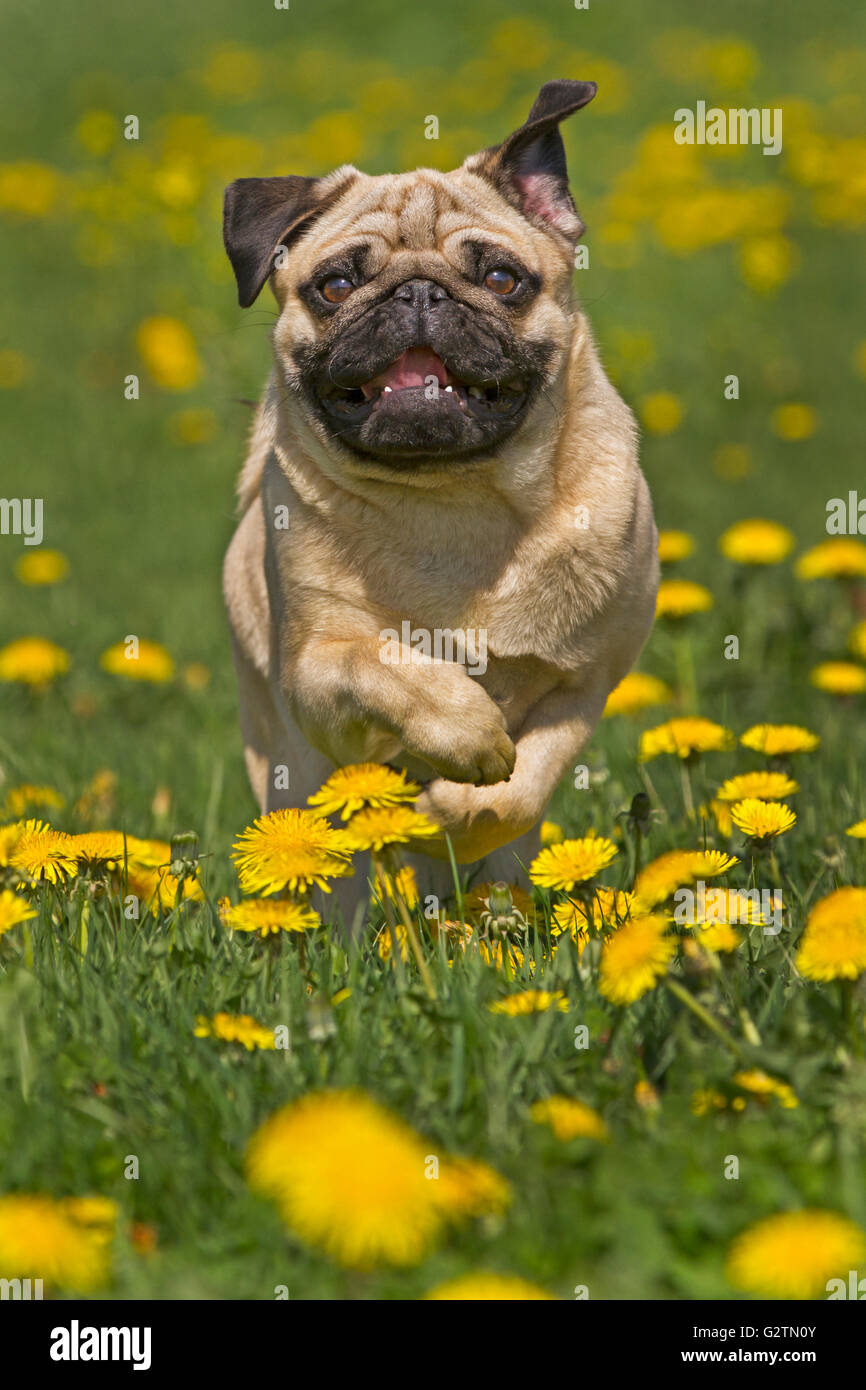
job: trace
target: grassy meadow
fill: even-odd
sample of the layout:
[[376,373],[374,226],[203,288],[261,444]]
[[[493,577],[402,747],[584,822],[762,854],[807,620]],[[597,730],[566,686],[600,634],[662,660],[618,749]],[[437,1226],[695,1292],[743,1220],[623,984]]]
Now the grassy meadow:
[[[659,1299],[827,1297],[827,1280],[866,1268],[866,478],[857,428],[866,387],[862,236],[866,215],[866,24],[845,2],[748,3],[569,6],[551,1],[421,7],[294,0],[289,11],[202,0],[106,7],[62,0],[49,15],[13,0],[4,5],[0,201],[2,497],[44,499],[42,546],[0,534],[0,1278],[44,1274],[52,1295],[168,1299],[415,1299],[441,1288],[445,1297]],[[271,298],[241,312],[220,238],[221,189],[236,176],[453,165],[521,123],[541,83],[556,75],[596,79],[599,97],[564,127],[574,197],[588,228],[589,265],[574,274],[609,371],[642,423],[642,457],[666,546],[660,614],[636,680],[623,690],[551,807],[534,893],[503,926],[465,881],[433,922],[403,879],[351,950],[325,920],[304,930],[231,930],[231,904],[263,893],[254,871],[240,883],[231,848],[256,815],[243,764],[220,575],[251,410],[268,370]],[[784,147],[675,145],[672,113],[696,104],[781,108]],[[782,923],[676,921],[674,892],[701,883],[781,893]],[[861,535],[827,536],[827,503],[861,489]],[[808,731],[778,749],[742,734],[765,723]],[[339,864],[346,824],[335,805],[325,835]],[[302,894],[278,890],[276,910],[298,925]],[[377,852],[384,871],[399,864],[399,845]],[[423,138],[428,114],[439,116],[439,141]],[[140,639],[138,663],[122,657],[129,636]]]

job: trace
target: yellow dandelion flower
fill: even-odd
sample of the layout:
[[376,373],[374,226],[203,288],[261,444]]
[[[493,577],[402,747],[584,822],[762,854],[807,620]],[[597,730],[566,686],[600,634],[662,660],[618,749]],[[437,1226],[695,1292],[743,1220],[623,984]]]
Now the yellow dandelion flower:
[[125,839],[122,833],[109,831],[98,831],[69,836],[69,851],[75,855],[80,864],[93,865],[113,863],[122,865],[129,852],[125,848]]
[[708,811],[713,817],[720,835],[730,837],[733,831],[733,825],[730,813],[730,806],[717,798],[710,800],[709,807],[700,807],[700,814],[706,816]]
[[812,980],[857,979],[866,969],[866,887],[845,887],[836,890],[817,903],[810,913],[804,933],[799,944],[796,965],[802,975]]
[[177,319],[167,316],[154,316],[143,321],[137,330],[136,339],[138,350],[148,371],[158,385],[168,390],[181,391],[189,389],[198,380],[201,373],[201,365],[193,337],[188,327]]
[[565,838],[565,832],[562,826],[552,821],[546,820],[541,823],[539,834],[541,846],[545,847],[562,842]]
[[607,1126],[596,1110],[580,1101],[564,1095],[555,1095],[547,1099],[536,1102],[531,1107],[530,1114],[533,1122],[548,1125],[557,1139],[563,1142],[567,1142],[577,1137],[606,1141],[609,1137]]
[[407,806],[370,807],[357,812],[348,823],[345,830],[346,843],[354,850],[371,850],[377,852],[392,844],[404,844],[415,838],[427,838],[439,834],[439,828],[436,824]]
[[221,1011],[211,1019],[201,1016],[197,1017],[194,1035],[200,1038],[213,1038],[223,1041],[240,1043],[247,1051],[262,1050],[273,1050],[276,1046],[274,1030],[266,1028],[249,1015],[232,1015]]
[[699,929],[698,944],[702,947],[717,953],[729,953],[737,949],[742,943],[743,937],[728,923],[715,923],[713,924],[701,924]]
[[666,392],[658,392],[643,398],[639,406],[639,412],[642,424],[648,433],[660,436],[669,435],[677,429],[683,417],[683,409],[679,398],[672,393]]
[[589,881],[604,869],[619,852],[611,840],[593,834],[579,839],[567,840],[543,849],[533,862],[529,871],[530,878],[536,885],[570,892],[576,884]]
[[22,683],[38,688],[43,687],[68,670],[70,662],[68,653],[51,641],[38,637],[27,637],[16,640],[0,649],[0,681]]
[[673,850],[662,854],[645,866],[635,880],[633,909],[639,914],[648,912],[672,896],[677,889],[695,881],[698,875],[696,868],[696,852],[688,850]]
[[217,902],[221,922],[230,929],[245,932],[258,932],[263,938],[281,932],[303,932],[321,926],[321,919],[315,911],[305,904],[266,898],[246,899],[237,904],[232,904],[228,898],[224,897]]
[[796,813],[782,803],[774,801],[765,801],[750,797],[736,803],[732,806],[731,813],[734,824],[754,843],[764,843],[788,831],[796,822]]
[[[134,863],[129,863],[126,868],[126,885],[129,893],[137,897],[145,909],[153,911],[158,910],[171,911],[177,903],[180,881],[169,872],[168,866],[158,869],[146,868]],[[191,900],[202,901],[204,896],[201,885],[196,878],[188,878],[183,881],[180,897],[182,901]]]
[[345,832],[336,830],[324,819],[309,811],[283,808],[260,817],[234,843],[232,856],[243,892],[270,894],[288,889],[305,891],[315,884],[329,892],[328,878],[347,876],[353,872],[350,858],[352,849]]
[[376,763],[363,763],[339,768],[329,777],[320,790],[308,798],[308,804],[315,806],[319,814],[328,815],[339,811],[344,821],[364,807],[384,808],[415,800],[420,791],[420,786],[406,779],[406,773]]
[[719,549],[729,559],[739,564],[756,566],[777,564],[784,560],[794,547],[795,537],[788,528],[774,521],[758,519],[747,519],[734,524],[724,532],[719,541]]
[[818,736],[801,726],[787,724],[775,725],[765,723],[753,726],[741,735],[740,743],[751,750],[759,752],[769,757],[785,757],[814,750],[819,746],[820,740]]
[[726,1109],[727,1103],[725,1096],[714,1088],[709,1087],[696,1090],[691,1097],[690,1108],[693,1114],[697,1116],[704,1116],[715,1111]]
[[799,1104],[798,1098],[790,1085],[770,1076],[759,1068],[736,1073],[732,1079],[736,1085],[760,1099],[765,1099],[771,1096],[776,1097],[783,1108],[790,1109],[796,1108]]
[[86,1293],[104,1283],[108,1276],[110,1259],[108,1244],[101,1236],[73,1218],[62,1203],[40,1194],[19,1194],[0,1197],[0,1267],[7,1278],[41,1278],[48,1285]]
[[639,750],[639,761],[647,761],[661,754],[672,754],[684,759],[711,751],[725,751],[733,746],[734,736],[730,730],[705,718],[695,717],[680,717],[672,719],[661,725],[644,731],[641,736]]
[[36,809],[47,810],[55,809],[59,810],[64,807],[65,801],[61,794],[53,787],[28,784],[23,784],[10,789],[7,793],[3,807],[3,813],[16,819],[23,817],[28,810]]
[[768,294],[778,289],[788,278],[799,262],[799,254],[795,245],[788,239],[776,233],[762,236],[750,237],[742,242],[739,252],[740,269],[744,282],[757,293]]
[[866,1236],[854,1223],[832,1211],[810,1209],[777,1214],[758,1222],[739,1235],[730,1248],[726,1263],[727,1278],[733,1287],[756,1296],[792,1300],[825,1296],[827,1282],[834,1277],[845,1277],[849,1268],[856,1268],[866,1255]]
[[613,1003],[624,1006],[633,1003],[653,988],[664,975],[676,951],[676,941],[666,934],[668,926],[662,917],[650,915],[632,918],[603,943],[599,971],[599,989],[602,995]]
[[749,798],[756,798],[762,800],[780,800],[799,791],[798,784],[785,773],[769,771],[754,771],[734,776],[726,780],[717,791],[716,798],[723,802],[734,802]]
[[[447,1219],[466,1215],[455,1201],[454,1183],[446,1181],[441,1187],[429,1161],[430,1146],[399,1119],[362,1093],[336,1090],[309,1094],[277,1111],[254,1134],[247,1149],[246,1168],[252,1189],[275,1201],[285,1223],[306,1243],[321,1248],[343,1266],[364,1269],[384,1262],[404,1267],[419,1262],[437,1240]],[[448,1155],[440,1156],[444,1168]]]
[[666,703],[673,698],[673,692],[664,682],[653,676],[639,672],[629,672],[609,695],[603,712],[604,718],[620,714],[631,715],[651,706]]
[[15,567],[16,578],[23,584],[33,586],[46,586],[60,582],[67,576],[69,567],[66,557],[58,550],[38,548],[24,553],[17,561]]
[[695,546],[694,537],[688,533],[678,530],[661,530],[658,537],[658,553],[659,559],[662,564],[678,562],[688,557],[694,552]]
[[771,417],[771,428],[778,437],[787,442],[799,442],[812,437],[817,427],[817,413],[810,405],[800,402],[793,402],[780,405],[773,410]]
[[491,942],[480,940],[470,931],[463,935],[455,935],[456,944],[467,954],[469,948],[475,952],[482,963],[510,976],[516,970],[521,970],[524,963],[524,952],[512,943],[503,941]]
[[863,660],[866,660],[866,621],[862,621],[855,626],[849,637],[849,650],[856,656]]
[[492,1013],[514,1016],[523,1016],[547,1011],[552,1008],[562,1012],[568,1012],[569,1004],[562,990],[553,992],[537,989],[529,989],[492,1003],[488,1007]]
[[830,661],[818,665],[810,671],[810,683],[820,690],[839,696],[848,696],[866,691],[866,667],[843,661]]
[[396,946],[400,959],[405,963],[409,962],[411,949],[407,932],[402,923],[398,922],[392,927],[385,926],[378,934],[375,942],[378,956],[383,960],[387,961],[391,959],[396,941]]
[[0,209],[30,218],[44,218],[51,212],[60,193],[62,185],[61,177],[57,170],[41,162],[26,160],[0,164]]
[[19,835],[9,857],[10,866],[33,882],[44,881],[59,884],[77,871],[77,859],[72,846],[72,837],[51,827],[43,822],[31,819],[24,822]]
[[61,1199],[58,1206],[79,1226],[86,1229],[100,1241],[107,1242],[113,1238],[117,1222],[118,1206],[112,1199],[99,1195],[88,1195]]
[[681,579],[663,579],[659,585],[656,603],[656,618],[678,619],[711,609],[714,601],[711,592],[704,586],[691,580]]
[[19,924],[36,916],[36,910],[21,894],[8,889],[0,890],[0,936]]
[[131,864],[142,869],[158,869],[167,868],[171,858],[171,847],[168,841],[149,839],[142,839],[131,835],[126,837],[127,854]]
[[[414,870],[409,864],[397,870],[396,874],[384,873],[384,887],[386,895],[391,902],[395,902],[399,896],[409,908],[413,908],[419,904],[419,896],[416,877]],[[377,877],[374,892],[375,901],[382,903],[381,884]]]
[[21,820],[7,825],[0,826],[0,868],[9,868],[12,853],[24,830],[25,822]]
[[796,573],[799,578],[808,581],[825,578],[847,578],[866,577],[866,544],[852,537],[840,536],[829,538],[806,552],[797,560]]
[[459,1277],[439,1285],[425,1295],[425,1300],[442,1301],[555,1301],[553,1296],[542,1289],[518,1277],[484,1272],[480,1272]]
[[645,1079],[641,1079],[636,1082],[633,1094],[636,1103],[641,1109],[652,1111],[660,1108],[660,1099],[658,1093],[651,1083]]
[[164,683],[170,681],[174,673],[174,664],[170,655],[162,645],[145,639],[137,639],[133,645],[123,642],[115,644],[102,653],[100,664],[107,672],[133,680],[155,683]]
[[866,820],[861,820],[848,828],[845,832],[848,837],[866,839]]
[[697,880],[718,876],[737,864],[739,859],[725,851],[675,850],[662,854],[645,866],[636,879],[632,909],[635,913],[645,914],[671,896],[676,890]]
[[446,1211],[456,1217],[475,1217],[504,1212],[510,1204],[512,1196],[510,1185],[498,1172],[485,1163],[471,1159],[450,1156],[440,1165],[438,1181],[438,1195]]
[[551,935],[555,937],[564,933],[569,934],[582,948],[585,944],[591,927],[594,932],[599,932],[604,928],[615,928],[630,915],[635,900],[632,893],[605,887],[595,888],[590,904],[568,901],[559,903],[554,907]]
[[756,890],[720,887],[718,886],[705,889],[699,893],[698,909],[699,915],[697,925],[704,926],[743,923],[764,925],[765,919],[761,907],[760,893]]

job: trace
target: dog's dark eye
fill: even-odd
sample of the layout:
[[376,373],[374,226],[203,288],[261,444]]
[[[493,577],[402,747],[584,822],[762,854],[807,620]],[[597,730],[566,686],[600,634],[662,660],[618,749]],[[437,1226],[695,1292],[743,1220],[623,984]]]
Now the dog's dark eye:
[[330,303],[341,303],[347,299],[353,291],[355,287],[349,279],[340,275],[334,275],[325,279],[319,287],[321,295]]
[[516,276],[511,271],[504,267],[497,267],[488,272],[485,278],[485,285],[494,293],[500,296],[509,295],[514,291],[518,283]]

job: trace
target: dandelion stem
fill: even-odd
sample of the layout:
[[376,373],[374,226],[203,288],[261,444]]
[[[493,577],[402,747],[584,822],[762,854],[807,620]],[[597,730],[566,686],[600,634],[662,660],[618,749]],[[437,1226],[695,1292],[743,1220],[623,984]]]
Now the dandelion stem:
[[688,758],[680,760],[680,764],[684,806],[688,820],[695,820],[695,811],[691,778],[691,768]]
[[725,1031],[713,1016],[677,981],[668,976],[663,980],[667,989],[699,1018],[703,1024],[721,1040],[728,1049],[732,1051],[740,1062],[744,1062],[745,1058],[740,1047]]
[[446,834],[445,838],[448,849],[449,856],[455,888],[455,892],[459,916],[461,923],[465,925],[465,919],[463,905],[463,901],[458,868],[450,836]]
[[403,982],[403,969],[402,954],[398,940],[387,885],[386,874],[382,864],[375,853],[370,852],[380,893],[391,944],[391,954],[392,964],[402,986]]
[[642,850],[642,832],[640,826],[636,825],[634,829],[634,862],[631,886],[631,891],[633,892],[641,868]]
[[684,633],[678,633],[675,637],[674,645],[678,684],[683,695],[686,709],[695,716],[698,712],[698,699],[692,647],[689,637]]
[[859,1027],[854,1006],[854,980],[842,979],[840,983],[841,1000],[843,1021],[856,1057],[862,1057],[863,1053],[862,1033]]
[[388,866],[391,872],[391,880],[394,885],[396,905],[401,918],[428,996],[431,1000],[436,998],[436,990],[426,962],[416,930],[407,906],[396,884],[396,867],[389,854],[388,859]]

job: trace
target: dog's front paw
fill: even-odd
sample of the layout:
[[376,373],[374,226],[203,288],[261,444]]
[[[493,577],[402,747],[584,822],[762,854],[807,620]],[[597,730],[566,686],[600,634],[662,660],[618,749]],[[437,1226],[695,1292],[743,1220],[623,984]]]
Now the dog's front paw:
[[515,767],[516,749],[507,731],[504,715],[482,688],[469,679],[463,679],[457,694],[453,692],[438,705],[426,700],[414,710],[403,731],[403,741],[406,751],[428,763],[440,776],[451,782],[485,786],[507,781]]
[[412,849],[445,858],[448,854],[445,833],[450,838],[456,859],[461,863],[473,862],[514,839],[533,824],[537,818],[535,811],[522,804],[521,798],[512,795],[513,783],[487,787],[476,787],[436,778],[426,786],[416,802],[416,809],[437,824],[443,833],[439,840],[427,840],[413,845]]

